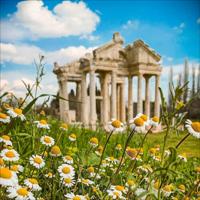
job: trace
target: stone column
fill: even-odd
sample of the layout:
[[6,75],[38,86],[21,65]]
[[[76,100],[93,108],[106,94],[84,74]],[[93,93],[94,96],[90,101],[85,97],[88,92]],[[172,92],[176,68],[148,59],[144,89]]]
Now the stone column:
[[109,120],[109,114],[108,116],[109,110],[108,111],[109,105],[109,89],[108,82],[109,74],[107,73],[105,73],[103,77],[102,84],[102,94],[103,98],[102,103],[102,117],[104,119],[102,119],[104,127],[108,122]]
[[96,127],[96,94],[95,89],[96,91],[95,76],[95,72],[96,71],[92,70],[90,72],[90,120],[89,124],[90,122],[90,127],[93,129],[97,128]]
[[81,121],[81,111],[80,113],[81,108],[81,104],[78,102],[81,102],[81,83],[79,82],[75,83],[77,84],[76,87],[76,95],[78,103],[77,102],[76,111],[76,117],[77,117],[76,121]]
[[117,84],[116,88],[117,86],[117,91],[116,100],[117,100],[116,104],[117,106],[116,111],[117,113],[116,118],[120,120],[121,114],[121,94],[120,96],[121,90],[121,84]]
[[59,100],[60,117],[60,119],[64,122],[68,123],[70,122],[69,117],[69,102],[67,101],[65,101],[68,100],[67,80],[66,79],[64,80],[60,80],[59,83],[59,96],[65,99],[67,99],[65,100],[60,99]]
[[87,106],[87,93],[86,78],[86,74],[84,73],[82,74],[81,85],[81,103],[82,101],[81,106],[81,120],[83,124],[83,125],[87,125],[88,123],[88,111],[86,110]]
[[154,115],[158,117],[160,117],[160,95],[159,91],[160,83],[160,75],[156,75],[155,78],[156,79],[155,84],[155,98],[154,111]]
[[129,76],[128,79],[128,121],[133,118],[133,83],[132,76]]
[[112,71],[111,78],[111,119],[116,119],[116,91],[117,93],[116,88],[116,75],[114,71]]
[[139,74],[138,77],[138,83],[137,98],[137,115],[139,113],[143,113],[143,107],[142,102],[143,104],[142,99],[142,74]]
[[126,111],[125,104],[125,83],[122,83],[121,86],[121,95],[120,93],[121,101],[121,121],[124,122],[126,121],[126,113],[125,109]]
[[145,114],[150,117],[150,93],[149,84],[150,76],[146,75],[145,78],[145,84],[146,82],[145,87]]

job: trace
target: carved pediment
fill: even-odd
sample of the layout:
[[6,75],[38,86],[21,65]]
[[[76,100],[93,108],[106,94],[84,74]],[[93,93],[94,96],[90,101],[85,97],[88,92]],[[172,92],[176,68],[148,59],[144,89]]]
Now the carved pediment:
[[113,38],[111,41],[102,46],[98,48],[93,51],[93,56],[95,60],[121,60],[122,58],[120,54],[120,51],[123,51],[122,44],[123,44],[123,40],[119,33],[114,33]]

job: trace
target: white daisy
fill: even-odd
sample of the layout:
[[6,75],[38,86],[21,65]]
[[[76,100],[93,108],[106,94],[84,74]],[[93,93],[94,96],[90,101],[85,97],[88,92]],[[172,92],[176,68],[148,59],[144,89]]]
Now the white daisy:
[[157,127],[159,124],[159,118],[155,116],[151,118],[149,122],[149,125],[154,126],[152,127]]
[[32,193],[33,192],[28,191],[28,189],[26,187],[20,186],[19,185],[15,187],[9,187],[7,190],[7,191],[9,194],[7,195],[8,197],[13,199],[14,197],[17,200],[35,200],[35,198]]
[[29,160],[31,165],[32,165],[36,168],[39,169],[44,167],[45,165],[45,163],[42,157],[38,155],[32,155]]
[[55,143],[54,139],[52,137],[45,135],[41,137],[40,140],[41,143],[49,147],[53,146]]
[[145,124],[145,126],[149,126],[149,119],[147,115],[140,113],[136,115],[136,118],[140,118],[143,119],[143,120]]
[[23,172],[24,168],[22,165],[11,165],[10,170],[14,171],[16,173]]
[[162,189],[162,191],[165,197],[169,197],[173,192],[173,186],[171,185],[165,185]]
[[92,137],[89,141],[89,143],[93,148],[94,146],[94,148],[98,146],[98,139],[96,137]]
[[45,177],[50,178],[52,178],[56,176],[51,173],[52,172],[47,172],[49,173],[45,174]]
[[68,164],[73,164],[73,158],[71,156],[67,155],[63,157],[63,161]]
[[80,178],[82,179],[78,179],[78,183],[79,182],[87,186],[94,184],[94,182],[88,179]]
[[11,171],[10,169],[5,167],[1,167],[0,170],[0,185],[3,186],[14,186],[18,185],[18,178],[15,172]]
[[76,141],[76,135],[74,134],[70,134],[68,138],[69,138],[69,140],[73,142]]
[[146,132],[145,125],[146,125],[144,120],[142,118],[138,117],[134,118],[129,121],[130,128],[138,133],[145,133]]
[[3,113],[0,113],[0,122],[5,123],[10,123],[10,116],[7,115]]
[[23,116],[23,112],[22,109],[17,108],[13,109],[14,108],[9,108],[7,112],[12,118],[20,118],[22,122],[23,121],[26,119],[24,115]]
[[135,181],[131,179],[128,179],[126,183],[127,184],[125,184],[128,189],[130,188],[132,191],[136,186]]
[[183,154],[178,155],[179,158],[185,162],[187,162],[187,158],[186,153],[181,153]]
[[112,190],[119,191],[125,193],[127,192],[126,188],[124,186],[118,185],[111,185],[110,189]]
[[62,181],[61,181],[63,185],[69,188],[71,188],[75,183],[74,179],[70,177],[66,178],[63,178]]
[[69,200],[86,200],[86,197],[82,195],[76,195],[73,193],[69,193],[65,195],[64,196]]
[[54,157],[58,157],[61,156],[61,151],[59,147],[59,146],[56,145],[52,147],[50,153],[49,154]]
[[109,196],[113,199],[126,199],[126,198],[122,196],[122,192],[121,191],[113,190],[107,190],[108,196]]
[[60,129],[64,130],[65,131],[69,130],[68,129],[68,125],[66,123],[62,123],[60,127]]
[[46,120],[42,120],[38,121],[35,121],[33,122],[37,124],[37,128],[44,129],[50,129],[49,125]]
[[118,132],[123,132],[124,130],[124,124],[120,121],[116,119],[112,119],[111,122],[109,122],[107,127],[108,131],[112,131],[117,133]]
[[192,122],[192,121],[188,119],[187,121],[186,119],[186,125],[185,126],[190,134],[199,139],[200,139],[200,122]]
[[75,173],[74,168],[70,165],[66,164],[62,164],[62,165],[58,167],[58,172],[59,172],[61,177],[65,178],[74,177]]
[[33,191],[40,191],[42,189],[39,185],[37,179],[33,178],[28,178],[24,180],[24,184]]
[[115,164],[120,163],[118,162],[120,161],[112,156],[108,157],[107,156],[106,161],[108,161],[110,163]]
[[12,162],[13,160],[14,162],[19,160],[19,154],[13,149],[8,150],[10,149],[3,149],[0,154],[0,155],[3,159],[3,160]]
[[8,135],[4,135],[0,137],[0,142],[2,142],[6,144],[8,146],[12,146],[12,143],[9,136]]

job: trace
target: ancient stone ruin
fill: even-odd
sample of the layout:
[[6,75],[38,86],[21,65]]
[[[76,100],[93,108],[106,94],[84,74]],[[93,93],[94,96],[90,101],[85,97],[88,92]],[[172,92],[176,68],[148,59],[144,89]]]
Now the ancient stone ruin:
[[[162,69],[159,62],[162,57],[141,40],[138,40],[123,48],[123,39],[119,33],[114,33],[111,41],[87,54],[83,57],[71,63],[61,66],[56,63],[55,62],[53,71],[57,76],[59,87],[59,95],[68,100],[68,82],[76,82],[76,100],[82,103],[77,103],[76,111],[69,109],[69,101],[59,100],[60,119],[69,123],[73,121],[77,121],[82,122],[83,125],[88,126],[94,129],[98,121],[103,126],[107,124],[112,118],[119,119],[124,123],[133,117],[133,77],[136,76],[138,80],[137,89],[137,113],[145,113],[146,115],[150,115],[150,89],[149,85],[151,77],[155,77],[155,92],[154,115],[159,116],[160,112],[159,91],[160,77]],[[126,110],[125,89],[125,79],[128,78],[128,101],[127,108]],[[145,96],[144,111],[143,111],[142,88],[143,80],[145,80]],[[97,93],[96,86],[96,80],[98,76],[100,83],[100,91]],[[89,92],[87,87],[86,78],[87,74],[89,74]],[[97,117],[97,107],[98,101],[100,106],[100,115]]]

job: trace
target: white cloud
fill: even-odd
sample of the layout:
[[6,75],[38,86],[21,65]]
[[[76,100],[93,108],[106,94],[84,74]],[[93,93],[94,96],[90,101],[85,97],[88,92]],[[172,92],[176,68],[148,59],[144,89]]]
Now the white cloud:
[[81,35],[85,35],[90,34],[95,30],[97,25],[100,21],[99,17],[96,13],[89,9],[85,3],[81,1],[79,2],[64,1],[56,5],[53,10],[49,10],[42,1],[22,1],[17,4],[17,11],[9,16],[9,18],[1,22],[1,35],[3,40],[6,41],[28,39],[48,38],[65,37],[72,35],[76,36]]
[[127,24],[122,25],[122,26],[123,29],[127,29],[131,28],[132,29],[136,29],[134,30],[138,29],[140,22],[137,20],[129,20],[125,23]]
[[200,24],[200,18],[197,19],[197,24]]
[[35,58],[36,59],[37,59],[39,55],[44,55],[47,63],[52,65],[55,61],[59,63],[60,64],[64,64],[71,61],[76,59],[82,56],[87,52],[91,52],[94,48],[87,48],[83,46],[77,46],[79,47],[72,46],[64,48],[54,51],[45,51],[38,47],[32,45],[30,46],[26,44],[17,45],[9,43],[0,43],[1,55],[1,63],[7,62],[11,62],[17,64],[32,64]]
[[184,28],[185,28],[185,23],[183,22],[181,23],[177,26],[176,25],[173,29],[178,33],[182,33]]

